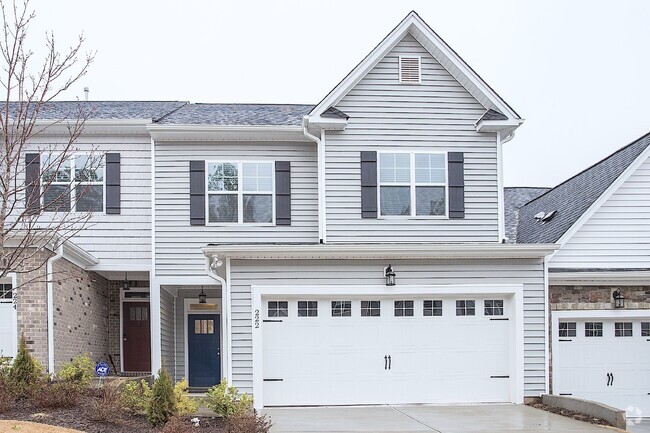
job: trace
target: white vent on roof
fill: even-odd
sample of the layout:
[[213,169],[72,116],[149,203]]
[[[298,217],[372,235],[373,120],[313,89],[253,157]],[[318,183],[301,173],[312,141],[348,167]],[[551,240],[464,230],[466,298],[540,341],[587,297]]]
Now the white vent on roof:
[[413,83],[417,84],[421,83],[421,58],[418,56],[399,56],[399,83]]

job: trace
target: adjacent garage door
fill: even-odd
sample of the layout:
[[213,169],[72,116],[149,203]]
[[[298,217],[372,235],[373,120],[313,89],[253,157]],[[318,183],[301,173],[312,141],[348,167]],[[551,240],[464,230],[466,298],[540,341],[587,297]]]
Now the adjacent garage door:
[[12,289],[12,285],[9,283],[0,283],[0,356],[13,357],[16,355],[16,347],[17,349],[16,338],[17,333],[16,326],[16,315],[13,304]]
[[509,402],[510,398],[510,381],[512,341],[509,300],[504,296],[481,298],[469,296],[449,298],[404,296],[399,298],[366,297],[360,298],[284,298],[264,299],[263,336],[263,390],[265,406],[428,403]]
[[557,370],[554,375],[554,393],[566,395],[601,402],[620,409],[625,409],[630,417],[642,416],[646,417],[650,416],[650,318],[644,319],[562,319],[554,321],[556,328],[554,332],[555,343],[554,366]]

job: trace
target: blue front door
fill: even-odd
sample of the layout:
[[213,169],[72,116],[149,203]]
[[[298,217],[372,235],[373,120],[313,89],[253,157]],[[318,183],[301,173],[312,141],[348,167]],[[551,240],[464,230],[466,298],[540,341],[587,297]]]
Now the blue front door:
[[220,316],[216,314],[192,314],[188,316],[188,351],[189,373],[188,383],[190,387],[210,387],[220,382],[221,374],[220,349]]

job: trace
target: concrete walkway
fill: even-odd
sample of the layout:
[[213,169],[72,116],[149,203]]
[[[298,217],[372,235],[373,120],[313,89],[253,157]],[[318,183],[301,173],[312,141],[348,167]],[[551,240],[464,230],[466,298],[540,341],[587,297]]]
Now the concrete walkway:
[[471,406],[395,406],[349,407],[285,408],[270,408],[262,411],[270,416],[273,423],[272,433],[371,433],[428,433],[432,432],[447,433],[469,433],[482,432],[487,433],[518,432],[535,433],[552,431],[556,432],[609,433],[621,430],[592,425],[522,405],[475,405]]

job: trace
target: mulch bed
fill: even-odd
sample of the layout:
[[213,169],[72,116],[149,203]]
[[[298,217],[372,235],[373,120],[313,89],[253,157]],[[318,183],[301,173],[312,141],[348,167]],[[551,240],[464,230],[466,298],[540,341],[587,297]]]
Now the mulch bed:
[[571,418],[576,420],[598,425],[611,426],[613,425],[602,419],[560,408],[546,405],[539,403],[533,403],[528,405],[541,410],[542,410],[560,415]]
[[[33,407],[27,400],[15,404],[12,411],[0,413],[0,420],[11,420],[35,422],[78,430],[89,433],[119,433],[126,432],[149,433],[158,433],[163,429],[152,427],[143,416],[134,415],[124,410],[122,417],[109,423],[99,423],[91,419],[92,407],[90,402],[98,397],[95,391],[88,391],[81,399],[78,406],[71,408],[42,409]],[[226,428],[224,420],[219,418],[200,417],[200,428],[194,430],[206,433],[226,433]]]

